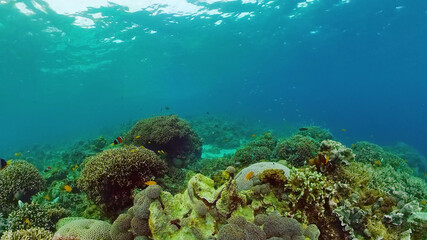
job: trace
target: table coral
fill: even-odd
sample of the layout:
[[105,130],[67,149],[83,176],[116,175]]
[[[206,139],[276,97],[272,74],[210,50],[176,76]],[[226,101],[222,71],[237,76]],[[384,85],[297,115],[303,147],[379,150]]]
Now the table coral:
[[78,182],[78,186],[87,194],[89,199],[93,200],[97,204],[103,208],[109,215],[115,216],[120,211],[132,204],[131,196],[133,190],[137,187],[142,188],[146,186],[144,182],[148,181],[161,176],[165,173],[166,166],[165,162],[158,157],[153,151],[132,146],[117,148],[106,150],[94,156],[87,159]]

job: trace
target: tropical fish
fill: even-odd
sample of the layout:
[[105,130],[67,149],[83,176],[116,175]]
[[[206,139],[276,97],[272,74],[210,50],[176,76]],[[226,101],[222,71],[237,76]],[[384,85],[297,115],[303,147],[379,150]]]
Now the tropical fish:
[[419,202],[423,205],[426,205],[427,204],[426,200],[421,200],[421,202]]
[[354,144],[351,144],[351,147],[354,147]]
[[2,159],[0,159],[0,168],[1,170],[5,168],[7,165],[7,164],[6,160]]
[[133,148],[131,151],[132,153],[136,151],[134,150]]
[[375,165],[380,166],[381,165],[381,161],[380,160],[376,160],[374,163]]
[[51,196],[48,195],[44,196],[44,199],[48,200],[49,201],[50,201],[50,197]]
[[154,181],[150,181],[152,180],[145,182],[144,184],[148,186],[156,185],[157,183]]
[[303,128],[299,128],[299,131],[307,131],[309,129],[304,127]]
[[247,181],[252,178],[252,177],[254,173],[252,170],[251,172],[247,173],[247,175],[245,177],[246,181]]
[[141,137],[139,135],[134,138],[137,139]]
[[330,156],[328,155],[325,156],[324,154],[317,154],[315,158],[309,159],[309,163],[310,163],[317,166],[324,165],[325,165],[329,162],[330,158]]
[[21,156],[23,154],[20,152],[18,152],[13,155],[17,156]]
[[30,224],[30,220],[27,218],[26,217],[25,222],[26,224]]
[[342,129],[343,133],[344,132],[348,131],[346,129]]
[[253,134],[252,137],[255,137],[257,135]]
[[162,150],[161,150],[156,151],[160,154],[164,154],[166,153]]
[[70,185],[65,185],[64,188],[65,191],[70,192],[72,191],[72,187],[68,186]]
[[46,170],[45,168],[44,172],[47,172],[52,169],[51,168],[49,165],[47,168],[46,166]]
[[166,105],[165,110],[170,110],[171,109],[168,105],[167,107]]
[[120,136],[116,138],[113,143],[115,145],[122,143],[124,139],[124,138]]
[[224,140],[227,142],[230,140],[228,139]]

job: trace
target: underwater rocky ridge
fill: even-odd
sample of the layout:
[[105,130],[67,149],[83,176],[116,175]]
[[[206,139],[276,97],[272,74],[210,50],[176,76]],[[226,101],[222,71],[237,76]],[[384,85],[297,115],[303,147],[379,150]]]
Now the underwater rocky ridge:
[[0,172],[0,240],[26,239],[31,240],[149,240],[268,240],[367,239],[427,239],[427,168],[425,158],[408,145],[401,143],[394,146],[383,147],[367,141],[356,142],[347,146],[336,140],[328,130],[317,126],[303,126],[286,137],[279,130],[251,129],[243,124],[218,118],[185,120],[176,115],[162,115],[140,120],[119,130],[124,142],[112,144],[114,136],[101,136],[95,139],[79,141],[69,146],[33,146],[27,151],[17,149]]

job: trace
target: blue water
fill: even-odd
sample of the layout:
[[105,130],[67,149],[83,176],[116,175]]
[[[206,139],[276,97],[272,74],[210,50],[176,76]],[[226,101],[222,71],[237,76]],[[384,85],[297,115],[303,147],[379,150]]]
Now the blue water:
[[93,1],[91,7],[77,1],[20,1],[0,0],[0,136],[0,152],[10,153],[16,149],[35,144],[71,142],[75,139],[93,137],[110,132],[118,126],[137,119],[167,113],[159,110],[168,105],[171,109],[168,113],[176,113],[185,118],[212,115],[225,115],[231,118],[249,120],[279,129],[288,125],[299,126],[314,124],[330,129],[337,139],[347,144],[360,140],[366,140],[382,145],[390,145],[400,141],[408,143],[427,156],[427,113],[427,0],[377,0],[259,1],[168,1],[164,4],[148,6],[142,1],[133,1],[135,6],[127,6],[128,1],[115,1],[109,4],[105,1]]

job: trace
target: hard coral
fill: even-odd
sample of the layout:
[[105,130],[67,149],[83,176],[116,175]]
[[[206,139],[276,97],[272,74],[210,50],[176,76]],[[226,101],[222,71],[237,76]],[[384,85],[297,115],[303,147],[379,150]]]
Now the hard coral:
[[235,153],[232,158],[236,165],[240,165],[245,166],[258,162],[262,160],[269,160],[271,156],[272,152],[269,148],[262,146],[245,146],[245,147],[238,149]]
[[281,159],[283,159],[291,163],[296,166],[303,166],[307,164],[307,161],[315,156],[319,150],[320,146],[320,143],[308,136],[295,135],[291,137],[282,141],[277,145],[276,150],[276,155]]
[[[254,181],[258,179],[263,171],[269,169],[283,170],[283,173],[285,177],[289,177],[290,176],[290,172],[289,168],[285,166],[280,163],[272,162],[259,162],[261,163],[257,163],[250,165],[250,166],[243,169],[236,175],[235,179],[238,191],[246,190],[250,189],[253,185]],[[251,173],[249,172],[253,172],[253,174],[251,178],[250,179],[246,179],[247,174]]]
[[237,239],[244,240],[265,240],[266,236],[265,232],[259,227],[252,223],[247,222],[246,219],[240,216],[235,216],[237,217],[232,217],[228,220],[228,224],[223,226],[219,231],[217,239],[220,240],[233,240]]
[[86,159],[86,163],[82,171],[80,179],[78,179],[78,186],[87,194],[89,199],[93,200],[97,204],[101,206],[108,214],[114,216],[120,211],[132,204],[131,196],[133,191],[136,187],[145,188],[144,182],[152,180],[156,177],[162,176],[165,172],[166,164],[151,150],[130,146],[125,147],[106,150],[92,157]]
[[114,222],[111,228],[110,233],[112,240],[132,240],[137,237],[147,236],[151,236],[151,231],[148,223],[148,219],[150,215],[150,211],[149,208],[151,203],[156,199],[160,197],[161,187],[157,185],[152,185],[137,194],[134,199],[134,206],[129,209],[126,213],[120,215]]
[[187,122],[175,115],[168,116],[161,116],[139,120],[125,137],[125,143],[139,146],[143,146],[155,152],[162,151],[166,152],[166,157],[168,161],[178,167],[184,167],[201,157],[202,142],[198,135],[190,126]]
[[63,239],[67,237],[74,237],[80,240],[111,240],[110,233],[109,235],[111,225],[108,223],[103,221],[90,219],[78,219],[69,222],[58,229],[53,238],[53,240],[59,240]]
[[7,231],[2,235],[1,240],[52,240],[53,236],[53,233],[49,231],[42,228],[36,227],[35,227],[23,230],[11,231],[12,230]]
[[298,131],[298,135],[310,137],[319,142],[326,140],[331,140],[333,139],[333,135],[327,130],[317,126],[309,126],[307,127],[301,128],[299,132]]
[[29,200],[32,195],[40,191],[45,187],[45,183],[41,175],[35,167],[31,163],[21,160],[17,160],[19,161],[14,161],[4,169],[0,171],[0,203],[0,212],[4,214],[8,214],[17,206],[17,200],[14,196],[18,196],[19,200],[21,200],[25,202]]
[[288,239],[293,239],[299,236],[303,236],[303,230],[300,223],[296,220],[291,218],[283,217],[276,215],[271,215],[269,216],[268,216],[265,223],[264,224],[263,229],[267,237],[267,238],[276,237],[288,237]]

